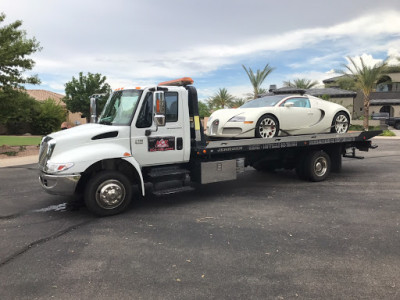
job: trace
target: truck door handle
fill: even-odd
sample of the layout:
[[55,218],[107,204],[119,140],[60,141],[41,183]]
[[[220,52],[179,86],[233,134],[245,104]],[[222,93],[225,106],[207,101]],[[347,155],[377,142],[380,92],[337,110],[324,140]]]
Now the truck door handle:
[[178,137],[177,140],[177,150],[182,150],[183,148],[183,139],[182,137]]
[[170,130],[171,129],[182,129],[182,127],[167,127],[165,128]]

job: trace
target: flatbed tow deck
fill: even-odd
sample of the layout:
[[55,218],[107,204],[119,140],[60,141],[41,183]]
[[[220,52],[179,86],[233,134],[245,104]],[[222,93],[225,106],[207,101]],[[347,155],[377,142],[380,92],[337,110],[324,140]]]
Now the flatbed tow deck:
[[[221,170],[221,177],[213,175],[213,181],[229,180],[237,178],[222,173],[223,166],[222,163],[226,164],[227,160],[236,160],[236,167],[237,173],[242,172],[245,166],[251,166],[260,171],[270,171],[281,168],[290,169],[296,169],[296,173],[301,179],[315,181],[324,181],[331,171],[338,172],[341,170],[342,162],[342,157],[347,157],[360,159],[364,158],[356,155],[356,149],[360,151],[367,151],[371,148],[373,149],[377,147],[372,145],[370,139],[375,136],[379,135],[382,131],[369,131],[367,132],[357,132],[342,134],[335,134],[331,133],[307,135],[280,137],[265,139],[216,140],[206,142],[206,146],[200,146],[193,149],[193,160],[197,162],[195,167],[201,169],[201,163],[214,161],[216,167]],[[198,179],[204,184],[204,175],[197,175]],[[207,168],[212,167],[208,163]]]

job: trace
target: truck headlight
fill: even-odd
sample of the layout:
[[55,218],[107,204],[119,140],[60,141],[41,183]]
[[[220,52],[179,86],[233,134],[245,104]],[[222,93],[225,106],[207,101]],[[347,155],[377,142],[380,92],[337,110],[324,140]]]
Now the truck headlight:
[[48,162],[46,166],[46,171],[50,173],[55,173],[68,170],[69,169],[74,166],[74,163],[56,163]]

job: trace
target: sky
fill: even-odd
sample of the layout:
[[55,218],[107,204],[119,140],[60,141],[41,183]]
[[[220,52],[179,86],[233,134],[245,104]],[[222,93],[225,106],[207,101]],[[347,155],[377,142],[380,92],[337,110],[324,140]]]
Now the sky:
[[267,88],[272,84],[282,87],[284,81],[302,78],[320,81],[339,75],[336,70],[344,70],[344,65],[348,63],[347,57],[360,58],[372,65],[389,57],[391,65],[397,62],[394,58],[400,55],[400,0],[337,0],[333,1],[311,0],[281,0],[277,1],[263,0],[108,0],[0,0],[0,11],[7,15],[2,25],[21,19],[28,38],[36,37],[43,49],[31,56],[36,62],[34,69],[26,74],[37,74],[41,81],[40,85],[25,87],[29,89],[43,89],[64,94],[64,84],[80,73],[99,73],[107,77],[107,81],[113,89],[124,87],[148,86],[164,81],[187,76],[193,78],[201,100],[205,100],[216,93],[219,88],[225,88],[235,97],[243,97],[252,92],[252,86],[242,66],[250,67],[255,71],[263,68],[267,63],[275,69],[266,79],[262,87]]

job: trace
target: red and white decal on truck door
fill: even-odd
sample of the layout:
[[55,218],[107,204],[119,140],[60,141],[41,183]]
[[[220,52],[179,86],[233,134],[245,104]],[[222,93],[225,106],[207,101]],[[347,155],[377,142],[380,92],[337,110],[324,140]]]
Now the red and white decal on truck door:
[[148,151],[150,152],[163,151],[175,150],[175,137],[155,137],[153,138],[148,138]]

